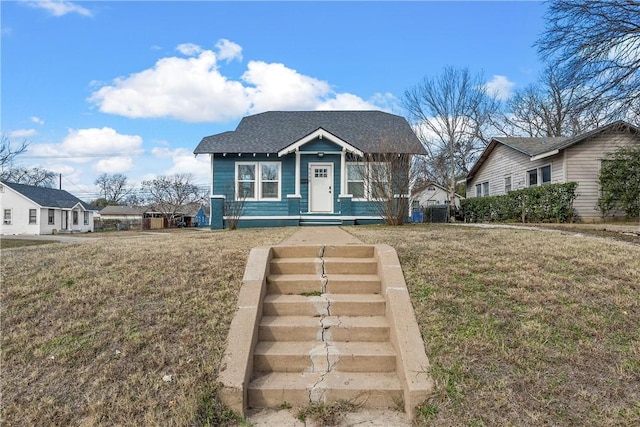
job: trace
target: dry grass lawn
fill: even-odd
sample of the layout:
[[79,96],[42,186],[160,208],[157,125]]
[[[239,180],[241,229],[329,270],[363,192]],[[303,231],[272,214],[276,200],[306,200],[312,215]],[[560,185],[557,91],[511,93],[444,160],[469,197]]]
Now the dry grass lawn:
[[531,231],[442,226],[420,227],[401,228],[353,228],[348,231],[368,243],[389,243],[398,251],[437,385],[437,394],[419,410],[421,424],[438,426],[553,425],[598,426],[621,426],[640,425],[640,246],[601,238],[568,236],[562,234]]
[[[439,426],[542,425],[640,425],[640,245],[602,239],[529,231],[428,225],[397,227],[352,227],[344,228],[366,243],[388,243],[398,250],[437,385],[436,395],[420,408],[419,424]],[[164,235],[109,235],[89,242],[24,247],[2,251],[1,425],[208,425],[233,424],[233,417],[217,402],[215,382],[249,249],[254,246],[276,244],[297,229],[285,228],[210,232],[181,231]]]

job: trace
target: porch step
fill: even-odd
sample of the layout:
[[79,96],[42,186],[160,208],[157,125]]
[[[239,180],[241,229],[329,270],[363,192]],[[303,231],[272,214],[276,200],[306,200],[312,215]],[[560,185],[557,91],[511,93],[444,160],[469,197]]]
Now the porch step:
[[299,221],[299,226],[339,226],[343,225],[343,220],[339,217],[322,219],[314,218],[306,218],[302,217]]
[[373,258],[360,258],[333,257],[324,259],[314,258],[275,258],[271,261],[270,270],[272,274],[314,274],[318,275],[329,274],[376,274],[377,270],[377,261]]
[[350,275],[328,275],[324,278],[318,275],[306,274],[277,274],[267,276],[267,293],[272,294],[305,295],[313,293],[350,294],[380,294],[381,284],[379,277],[374,274]]
[[[368,294],[322,294],[318,296],[289,295],[275,294],[269,294],[265,296],[263,306],[263,316],[308,316],[329,315],[329,308],[332,315],[339,316],[380,316],[384,315],[385,307],[385,301],[383,295],[370,293]],[[379,290],[379,282],[375,290]],[[327,300],[331,306],[327,306]]]
[[333,371],[354,372],[391,372],[395,370],[396,364],[395,352],[389,342],[338,342],[306,341],[302,342],[282,341],[259,341],[254,351],[254,371],[259,372],[320,372],[324,373]]
[[321,317],[297,316],[263,316],[259,326],[259,340],[264,341],[309,341],[313,340],[324,341],[338,341],[342,342],[357,341],[383,342],[389,340],[389,323],[384,316],[325,316]]
[[327,402],[345,400],[368,407],[379,408],[396,408],[403,398],[403,392],[401,384],[395,373],[362,373],[333,371],[325,374],[315,373],[283,373],[279,372],[267,373],[261,373],[248,384],[248,400],[251,407],[275,407],[285,402],[294,406],[303,406],[308,404],[310,400],[317,402]]

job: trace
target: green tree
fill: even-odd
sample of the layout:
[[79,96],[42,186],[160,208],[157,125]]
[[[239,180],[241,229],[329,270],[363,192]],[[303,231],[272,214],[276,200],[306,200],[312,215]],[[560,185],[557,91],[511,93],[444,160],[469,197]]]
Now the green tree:
[[626,214],[627,218],[640,218],[640,146],[624,147],[612,153],[608,153],[602,163],[599,178],[601,189],[601,196],[598,202],[598,206],[605,217],[611,210],[623,210]]

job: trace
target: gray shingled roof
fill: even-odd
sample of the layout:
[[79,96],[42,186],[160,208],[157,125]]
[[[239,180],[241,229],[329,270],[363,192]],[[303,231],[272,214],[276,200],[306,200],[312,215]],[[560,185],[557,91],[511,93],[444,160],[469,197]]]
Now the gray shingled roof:
[[101,215],[143,215],[146,209],[142,207],[118,206],[113,205],[111,206],[107,206],[103,208],[100,212]]
[[235,130],[204,137],[194,151],[195,154],[212,153],[276,153],[321,128],[365,153],[385,152],[388,147],[392,147],[393,152],[402,152],[416,154],[426,154],[425,150],[406,120],[402,117],[380,111],[272,111],[243,118]]
[[91,206],[64,190],[55,189],[8,182],[3,181],[2,184],[12,189],[26,197],[42,207],[47,208],[57,208],[70,209],[80,203],[86,210],[99,210],[96,208]]
[[604,132],[626,130],[636,133],[640,133],[640,128],[622,120],[619,120],[584,133],[570,137],[494,137],[482,153],[467,175],[467,179],[473,178],[489,155],[495,148],[497,144],[502,144],[531,157],[567,148],[579,142],[586,140]]
[[534,156],[558,149],[570,138],[566,137],[550,137],[544,138],[524,137],[520,138],[516,137],[495,137],[494,139],[499,142],[514,149],[530,156]]

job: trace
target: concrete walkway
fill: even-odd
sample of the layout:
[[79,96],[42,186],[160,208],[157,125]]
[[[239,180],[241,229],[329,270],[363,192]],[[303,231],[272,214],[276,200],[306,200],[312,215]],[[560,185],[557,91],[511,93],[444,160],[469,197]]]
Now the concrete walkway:
[[319,227],[302,227],[294,234],[280,243],[279,246],[326,245],[363,245],[364,243],[339,227],[335,226],[323,226]]

